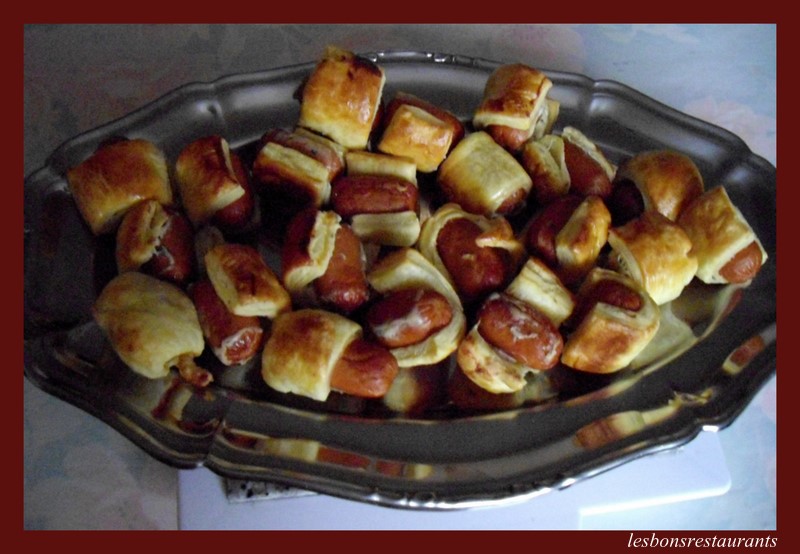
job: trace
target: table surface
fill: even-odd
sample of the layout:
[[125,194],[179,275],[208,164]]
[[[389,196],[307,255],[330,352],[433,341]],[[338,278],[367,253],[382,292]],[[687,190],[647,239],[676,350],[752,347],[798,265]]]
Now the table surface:
[[[673,108],[723,127],[741,137],[753,151],[776,166],[776,25],[224,25],[31,25],[24,31],[24,175],[42,166],[48,154],[66,139],[122,116],[187,82],[211,81],[221,76],[315,61],[328,43],[355,51],[408,50],[453,53],[505,62],[523,62],[538,68],[576,72],[593,78],[617,80]],[[24,378],[24,525],[26,529],[178,529],[178,471],[153,459],[108,426],[76,408],[39,390]],[[598,516],[593,519],[594,528],[637,529],[776,529],[776,419],[777,379],[772,377],[732,425],[718,433],[731,478],[731,488],[721,496]]]

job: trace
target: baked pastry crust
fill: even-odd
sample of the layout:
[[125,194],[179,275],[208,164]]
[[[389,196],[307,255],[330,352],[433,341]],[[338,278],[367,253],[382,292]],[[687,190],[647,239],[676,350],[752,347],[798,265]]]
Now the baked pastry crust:
[[328,45],[323,57],[318,63],[303,87],[298,125],[326,136],[348,149],[365,149],[368,144],[374,121],[379,109],[385,79],[384,70],[371,61],[340,48]]
[[261,375],[267,385],[280,392],[297,394],[320,401],[325,401],[331,391],[331,375],[338,361],[350,343],[361,336],[362,330],[358,324],[343,316],[319,309],[302,309],[281,314],[272,322],[271,333],[262,353]]
[[[288,190],[290,196],[298,199],[300,204],[309,203],[317,207],[321,206],[327,202],[330,194],[332,176],[329,170],[322,162],[295,149],[278,143],[268,141],[262,146],[253,162],[253,176],[256,182],[263,188],[275,186]],[[300,134],[298,130],[294,134]]]
[[677,222],[688,236],[692,244],[692,255],[698,260],[697,277],[705,283],[714,284],[728,283],[726,279],[720,274],[720,270],[740,251],[754,242],[758,244],[762,257],[762,266],[768,256],[763,246],[750,225],[741,212],[732,202],[726,190],[719,186],[706,192],[689,205],[681,214]]
[[595,264],[601,252],[607,241],[611,222],[611,215],[604,202],[598,196],[588,196],[576,208],[562,229],[557,233],[555,241],[556,255],[558,262],[558,272],[562,280],[569,285],[579,282]]
[[169,180],[167,163],[163,153],[154,143],[141,139],[119,141],[100,146],[89,158],[67,171],[68,186],[80,213],[96,236],[114,231],[127,210],[143,200],[154,199],[165,205],[172,204],[173,195]]
[[502,125],[517,129],[530,131],[529,137],[533,135],[538,120],[543,119],[547,121],[546,112],[548,108],[546,104],[546,96],[554,83],[541,71],[522,64],[507,64],[496,69],[489,77],[486,83],[482,100],[473,117],[474,128],[480,129],[493,125]]
[[637,218],[620,227],[612,228],[609,233],[608,241],[613,251],[612,265],[631,277],[644,288],[656,303],[660,305],[677,298],[695,275],[698,267],[697,257],[692,253],[692,243],[686,232],[676,223],[656,211],[647,211]]
[[381,153],[358,150],[345,153],[346,166],[348,175],[381,175],[397,177],[406,181],[417,184],[417,166],[411,158]]
[[644,289],[629,277],[608,269],[597,267],[591,271],[577,293],[579,302],[596,283],[602,280],[610,280],[618,282],[637,295],[641,301],[641,308],[636,311],[629,310],[600,301],[577,323],[577,327],[567,336],[561,358],[562,363],[572,368],[591,373],[611,373],[625,368],[647,345],[655,335],[660,324],[660,309]]
[[437,181],[448,200],[460,204],[464,210],[477,214],[490,215],[510,213],[523,205],[532,187],[532,179],[516,159],[508,152],[496,143],[488,133],[480,131],[469,135],[459,142],[440,166],[438,172]]
[[412,367],[436,364],[444,359],[456,350],[465,333],[466,321],[460,300],[455,290],[448,280],[438,271],[436,267],[415,249],[401,248],[389,254],[377,262],[367,276],[370,285],[379,293],[386,293],[397,290],[415,288],[433,290],[443,295],[452,307],[452,318],[449,324],[421,342],[407,346],[389,349],[397,360],[400,367]]
[[169,222],[169,215],[158,201],[152,200],[146,200],[129,209],[117,230],[115,254],[118,272],[135,271],[152,258],[164,235]]
[[475,241],[481,247],[499,248],[508,251],[515,268],[520,264],[525,253],[525,246],[515,238],[513,229],[507,220],[501,216],[488,217],[464,211],[458,203],[446,203],[427,219],[422,226],[418,243],[418,251],[432,264],[451,285],[455,286],[453,277],[445,265],[438,251],[438,237],[440,232],[450,221],[460,218],[464,218],[476,224],[484,233]]
[[454,132],[452,126],[422,108],[408,104],[404,104],[395,111],[382,135],[376,148],[382,152],[393,155],[407,157],[413,160],[420,172],[429,173],[436,171],[447,155],[454,140]]
[[101,292],[93,307],[94,319],[107,335],[113,348],[123,362],[135,372],[145,377],[155,379],[167,376],[171,368],[184,356],[195,358],[203,352],[205,344],[197,314],[191,299],[177,286],[139,272],[132,271],[120,274],[110,281]]
[[[290,237],[291,243],[287,240],[282,255],[282,279],[286,288],[293,297],[300,297],[305,296],[307,287],[324,274],[333,255],[337,233],[341,225],[341,218],[336,212],[325,210],[314,210],[312,227],[305,248],[294,248],[295,240],[302,244],[304,237]],[[308,212],[302,212],[297,217],[309,217]]]
[[558,135],[545,135],[538,139],[527,141],[521,150],[520,159],[522,166],[531,177],[533,182],[531,193],[536,201],[540,204],[546,204],[559,197],[568,193],[570,186],[570,176],[566,165],[563,138]]
[[704,182],[699,170],[693,161],[687,156],[675,151],[667,150],[654,150],[636,154],[621,165],[617,172],[616,181],[628,180],[634,183],[642,196],[644,209],[657,211],[672,221],[676,221],[683,210],[696,198],[704,192]]
[[574,294],[565,286],[557,275],[543,262],[537,258],[531,257],[525,263],[519,273],[506,289],[505,293],[535,308],[546,316],[556,327],[560,327],[563,322],[571,315],[575,306]]
[[233,314],[244,316],[256,316],[272,318],[285,311],[291,309],[291,299],[289,294],[255,248],[244,244],[224,243],[211,248],[205,255],[204,260],[207,273],[218,295]]
[[185,147],[178,156],[175,168],[175,174],[182,203],[187,215],[195,226],[200,226],[209,221],[220,210],[244,196],[245,190],[237,175],[232,157],[236,155],[231,152],[228,141],[216,134],[195,140]]

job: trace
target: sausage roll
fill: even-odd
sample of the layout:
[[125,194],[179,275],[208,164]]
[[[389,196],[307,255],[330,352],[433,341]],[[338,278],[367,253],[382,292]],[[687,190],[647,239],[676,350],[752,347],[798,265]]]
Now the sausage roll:
[[200,355],[204,350],[205,342],[196,311],[191,299],[177,286],[139,272],[125,272],[112,279],[102,290],[93,307],[93,317],[106,334],[112,347],[123,362],[135,372],[145,377],[154,379],[166,377],[172,367],[179,367]]
[[541,71],[522,64],[509,64],[498,67],[489,77],[484,88],[482,101],[474,113],[472,122],[476,129],[485,130],[502,146],[514,152],[526,141],[532,137],[537,138],[542,137],[550,120],[548,113],[550,106],[546,100],[547,95],[553,84],[551,80]]
[[398,372],[397,363],[385,348],[363,339],[361,327],[355,322],[343,316],[319,309],[302,309],[281,314],[273,321],[270,335],[262,352],[261,376],[267,385],[276,391],[296,394],[320,401],[325,401],[333,390],[366,397],[379,397],[384,395],[391,385]]
[[297,304],[309,306],[324,306],[338,312],[351,313],[369,299],[369,287],[365,276],[366,257],[361,241],[337,213],[309,208],[296,215],[289,224],[281,254],[282,281]]
[[516,239],[513,229],[503,216],[486,217],[464,211],[457,203],[447,203],[438,209],[423,225],[419,241],[419,250],[453,286],[466,305],[483,298],[491,292],[505,287],[518,269],[525,251],[524,246]]
[[612,250],[610,261],[612,267],[617,268],[640,284],[659,306],[677,298],[694,277],[698,267],[697,257],[692,253],[692,243],[686,232],[677,224],[658,212],[650,211],[620,227],[615,227],[610,230],[608,240]]
[[590,272],[578,291],[576,308],[567,324],[571,330],[567,335],[560,361],[571,368],[591,373],[611,373],[625,368],[643,350],[656,334],[660,323],[660,311],[658,306],[644,289],[631,278],[611,270],[598,267]]
[[68,186],[81,215],[94,234],[98,235],[114,231],[127,210],[144,199],[153,199],[165,205],[173,204],[173,195],[169,180],[166,160],[162,151],[153,143],[140,139],[116,141],[102,145],[86,160],[67,171]]
[[256,248],[244,244],[226,243],[215,246],[207,252],[204,259],[206,270],[216,292],[231,312],[237,315],[273,318],[278,314],[292,308],[290,296],[275,274],[266,263]]
[[497,214],[507,215],[520,209],[525,203],[532,186],[532,179],[516,159],[511,154],[496,143],[489,134],[480,130],[465,137],[450,153],[440,166],[437,177],[437,183],[447,200],[460,204],[466,211],[489,216]]
[[532,178],[532,196],[540,205],[544,205],[566,194],[570,187],[570,176],[566,165],[564,141],[562,137],[550,134],[544,136],[539,139],[527,141],[522,148],[520,158],[523,167]]
[[[402,309],[395,313],[381,319],[377,322],[384,326],[383,337],[391,336],[393,331],[416,331],[416,327],[421,323],[425,325],[427,329],[418,341],[404,341],[404,345],[390,348],[400,367],[412,367],[430,365],[438,363],[455,351],[465,332],[466,321],[459,297],[447,279],[440,273],[438,269],[415,249],[401,247],[378,261],[367,276],[369,283],[379,296],[379,300],[399,291],[411,291],[412,297],[405,305],[411,306],[412,310]],[[447,323],[432,326],[412,308],[420,306],[417,302],[426,293],[439,307],[443,298],[449,309],[445,310],[449,318]],[[419,292],[420,298],[414,299]]]
[[327,137],[349,149],[366,149],[380,105],[385,79],[384,71],[373,62],[350,52],[330,45],[302,87],[300,103],[300,113],[298,125]]
[[[696,198],[704,192],[703,178],[694,162],[687,156],[672,150],[653,150],[636,154],[621,165],[616,175],[614,183],[614,196],[618,198],[612,209],[620,214],[615,219],[615,224],[619,225],[631,218],[640,215],[629,208],[625,213],[625,205],[640,206],[640,211],[651,210],[657,211],[672,221],[676,221],[681,212]],[[638,193],[638,198],[625,198]]]
[[571,286],[578,283],[595,264],[607,241],[611,222],[611,216],[602,199],[593,195],[583,197],[571,194],[560,197],[546,206],[534,216],[526,232],[526,246],[529,252],[549,265],[566,285]]
[[767,253],[750,225],[740,211],[732,202],[726,190],[719,186],[706,192],[695,200],[683,211],[678,219],[678,223],[688,236],[692,245],[692,254],[698,261],[697,277],[705,283],[745,283],[754,278],[767,258]]
[[597,145],[579,130],[573,127],[565,127],[562,132],[564,143],[565,164],[570,176],[570,190],[574,193],[585,196],[592,195],[607,199],[612,191],[612,183],[616,173],[616,167],[611,164]]
[[534,257],[530,257],[526,262],[519,273],[504,291],[509,295],[535,308],[547,316],[557,328],[570,316],[575,306],[575,299],[573,293],[564,285],[560,279],[545,263]]
[[206,278],[193,283],[189,291],[196,310],[203,334],[209,346],[216,357],[223,365],[228,366],[245,363],[253,358],[259,351],[262,344],[264,332],[259,317],[255,316],[240,316],[232,313],[216,292],[210,280]]
[[436,171],[451,149],[464,135],[464,125],[450,113],[410,94],[399,93],[389,104],[384,115],[384,126],[377,147],[379,151],[389,154],[407,157],[414,161],[420,172],[429,173]]
[[308,205],[319,207],[328,201],[330,193],[330,182],[344,171],[344,149],[332,141],[301,128],[290,132],[282,129],[271,130],[263,136],[252,167],[253,177],[256,185],[273,206],[283,202],[287,204],[287,208],[296,211]]
[[477,316],[478,321],[458,347],[456,359],[459,369],[473,382],[484,390],[497,394],[513,393],[522,390],[528,381],[528,375],[551,369],[558,363],[563,347],[563,336],[547,316],[531,305],[504,293],[494,293],[482,304]]
[[349,174],[334,181],[331,190],[331,206],[334,211],[350,222],[353,230],[360,238],[367,242],[393,246],[410,246],[416,243],[420,230],[419,213],[420,197],[417,184],[399,177],[386,175]]
[[193,275],[194,263],[194,235],[192,226],[188,219],[175,208],[162,206],[157,200],[145,200],[127,211],[117,231],[115,254],[118,272],[139,271],[169,280],[179,285],[185,284]]
[[212,135],[195,140],[184,148],[178,156],[175,167],[175,174],[182,203],[190,220],[197,227],[210,222],[220,212],[247,197],[249,184],[240,160],[236,154],[232,152],[226,139],[217,135]]

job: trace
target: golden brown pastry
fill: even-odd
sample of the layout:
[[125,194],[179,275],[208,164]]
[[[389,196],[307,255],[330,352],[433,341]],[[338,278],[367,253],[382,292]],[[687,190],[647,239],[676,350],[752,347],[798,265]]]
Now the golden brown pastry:
[[231,151],[227,140],[216,134],[197,139],[186,146],[180,153],[176,161],[175,174],[182,204],[187,215],[194,225],[198,227],[211,221],[217,213],[239,201],[247,196],[247,183],[242,173],[243,169],[237,155]]
[[477,316],[478,321],[458,347],[456,359],[459,369],[472,381],[481,388],[491,393],[500,394],[514,393],[524,388],[528,381],[528,375],[549,370],[558,363],[563,347],[563,338],[558,329],[547,316],[531,305],[504,293],[494,293],[481,306]]
[[608,161],[601,149],[590,139],[578,129],[569,126],[564,128],[561,135],[564,143],[565,164],[570,176],[570,192],[584,196],[594,195],[606,200],[611,194],[613,189],[612,184],[616,174],[616,167]]
[[547,101],[547,95],[553,85],[551,80],[542,72],[526,65],[517,63],[502,65],[492,72],[485,85],[482,101],[475,111],[472,122],[476,129],[486,130],[501,146],[515,152],[526,140],[543,136],[550,121],[548,113],[550,106]]
[[205,265],[207,273],[218,295],[233,314],[244,316],[255,316],[273,318],[278,314],[292,308],[290,296],[273,271],[267,265],[260,253],[254,247],[242,244],[226,243],[211,248],[205,255]]
[[355,322],[343,316],[319,309],[302,309],[281,314],[273,321],[271,333],[262,353],[261,375],[267,385],[280,392],[296,394],[324,402],[333,390],[364,397],[382,397],[391,385],[398,371],[396,362],[386,349],[363,339],[361,327]]
[[357,309],[369,299],[369,287],[365,276],[366,257],[361,241],[336,212],[309,208],[299,213],[290,221],[281,253],[281,266],[282,280],[297,305],[323,306],[341,313],[349,313]]
[[300,114],[298,125],[318,133],[331,139],[349,149],[366,149],[381,102],[385,76],[383,70],[373,62],[346,50],[328,45],[323,56],[303,86],[301,94]]
[[612,228],[609,233],[608,241],[612,249],[611,265],[632,278],[643,287],[656,303],[660,305],[677,298],[694,277],[698,267],[697,259],[692,252],[692,243],[688,236],[680,226],[658,212],[648,211],[621,227]]
[[513,229],[506,219],[501,216],[487,217],[466,212],[456,203],[447,203],[438,209],[423,225],[418,245],[419,250],[454,287],[465,304],[470,304],[485,297],[491,292],[505,287],[516,272],[525,252],[523,245],[516,239]]
[[428,102],[407,93],[398,93],[388,105],[382,123],[383,127],[377,149],[383,153],[406,157],[414,161],[420,172],[429,173],[437,169],[452,147],[460,141],[464,134],[464,126],[457,118],[448,112]]
[[466,323],[461,302],[455,290],[443,275],[424,257],[416,249],[400,248],[387,255],[376,263],[368,274],[367,279],[372,287],[379,295],[384,297],[394,292],[409,289],[427,291],[432,291],[444,298],[450,307],[450,320],[446,325],[425,336],[421,341],[389,349],[397,360],[400,367],[412,367],[430,365],[438,363],[455,351],[464,335]]
[[535,140],[528,140],[522,148],[520,156],[521,164],[532,179],[532,187],[531,194],[538,204],[544,205],[568,193],[570,186],[570,176],[566,165],[564,147],[564,139],[560,136],[549,134]]
[[531,256],[525,263],[519,273],[507,287],[505,293],[535,308],[546,316],[558,328],[570,316],[575,306],[575,299],[573,293],[565,286],[557,275],[543,261]]
[[163,206],[156,200],[144,200],[127,211],[117,231],[115,254],[118,272],[139,271],[183,285],[192,277],[194,268],[194,233],[190,222],[183,214],[173,207]]
[[732,202],[726,190],[719,186],[706,192],[687,206],[678,219],[678,223],[688,236],[692,244],[691,254],[698,260],[697,277],[705,283],[745,283],[754,278],[767,259],[767,253],[750,225],[740,211]]
[[439,168],[437,182],[447,200],[460,204],[465,211],[490,216],[498,214],[507,215],[520,209],[525,203],[532,184],[532,179],[521,165],[511,154],[496,143],[489,134],[480,130],[465,137],[451,152]]
[[539,211],[531,221],[526,232],[526,247],[530,253],[545,262],[568,287],[577,284],[595,264],[607,241],[611,222],[611,216],[602,199],[593,195],[584,197],[570,194],[558,198]]
[[328,202],[331,181],[344,171],[344,148],[332,141],[301,128],[290,132],[280,129],[275,129],[266,133],[261,140],[259,149],[252,166],[253,178],[258,189],[276,210],[287,209],[295,212],[307,206],[319,207]]
[[106,334],[113,348],[123,362],[135,372],[145,377],[155,379],[167,376],[172,367],[178,367],[202,354],[205,346],[203,335],[192,300],[177,286],[139,272],[125,272],[112,279],[102,290],[93,307],[94,319]]
[[67,172],[67,177],[69,189],[83,218],[94,234],[98,235],[114,231],[127,210],[143,200],[153,199],[165,205],[173,204],[173,195],[169,181],[167,163],[163,153],[154,143],[141,139],[132,139],[103,144],[87,159]]
[[[638,191],[642,211],[653,210],[662,214],[672,221],[676,221],[683,209],[704,192],[704,181],[696,165],[688,156],[672,150],[653,150],[639,153],[625,161],[618,169],[614,183],[615,195],[620,196]],[[639,215],[630,211],[615,218],[615,224]],[[633,202],[637,199],[621,200],[617,202]],[[615,211],[623,209],[614,207]]]
[[591,373],[611,373],[625,368],[643,350],[656,334],[660,323],[660,310],[648,293],[631,278],[611,270],[597,267],[591,271],[577,293],[577,306],[567,325],[573,330],[568,333],[560,361],[571,368]]

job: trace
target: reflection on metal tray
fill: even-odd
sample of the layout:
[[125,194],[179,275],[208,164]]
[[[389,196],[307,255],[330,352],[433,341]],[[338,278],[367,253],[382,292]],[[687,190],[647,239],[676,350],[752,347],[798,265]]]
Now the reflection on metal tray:
[[[134,374],[120,363],[91,318],[90,307],[101,285],[110,278],[113,243],[91,237],[75,209],[63,176],[66,170],[86,158],[102,140],[118,134],[154,140],[172,161],[184,145],[202,135],[219,133],[243,153],[269,128],[294,126],[299,108],[292,95],[314,64],[307,64],[185,86],[122,119],[65,142],[25,184],[25,375],[38,386],[102,419],[161,461],[183,468],[204,466],[231,480],[264,481],[393,507],[443,509],[499,503],[540,494],[593,475],[634,458],[685,443],[705,428],[721,428],[732,421],[776,368],[776,268],[775,169],[728,132],[675,111],[620,84],[556,71],[546,71],[555,84],[550,94],[562,104],[555,130],[571,124],[596,142],[614,163],[646,149],[669,148],[691,155],[708,185],[723,184],[763,242],[770,258],[749,287],[692,285],[663,311],[659,338],[626,370],[610,377],[580,380],[567,373],[559,384],[560,395],[551,401],[490,413],[464,413],[445,408],[417,416],[397,416],[371,403],[334,394],[326,404],[268,392],[251,364],[226,371],[209,390],[199,394],[177,379],[150,381]],[[427,99],[468,121],[497,62],[455,56],[415,52],[369,53],[387,72],[386,96],[402,90]]]

